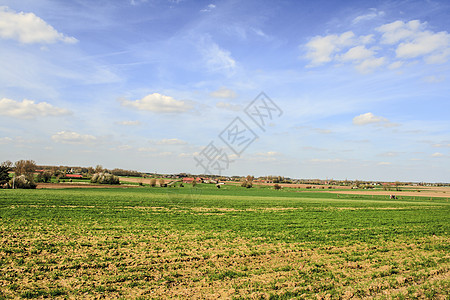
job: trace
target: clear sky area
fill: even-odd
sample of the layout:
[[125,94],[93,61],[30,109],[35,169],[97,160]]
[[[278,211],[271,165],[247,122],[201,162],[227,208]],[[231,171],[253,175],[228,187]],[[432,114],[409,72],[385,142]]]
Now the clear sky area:
[[224,175],[278,175],[295,178],[305,178],[450,182],[450,1],[282,1],[102,0],[0,0],[0,161],[31,159],[42,165],[102,166],[160,173],[220,173]]

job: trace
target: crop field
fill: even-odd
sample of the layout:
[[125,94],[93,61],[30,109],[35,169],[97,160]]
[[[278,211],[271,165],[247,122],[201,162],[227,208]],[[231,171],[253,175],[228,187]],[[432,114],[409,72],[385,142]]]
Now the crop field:
[[19,298],[63,298],[218,299],[349,299],[354,298],[397,299],[450,299],[450,204],[446,198],[406,198],[390,201],[384,196],[347,195],[313,192],[299,192],[291,189],[275,190],[263,186],[249,189],[227,185],[217,190],[214,185],[199,184],[195,187],[160,188],[140,187],[96,189],[91,188],[23,190],[0,190],[0,299]]

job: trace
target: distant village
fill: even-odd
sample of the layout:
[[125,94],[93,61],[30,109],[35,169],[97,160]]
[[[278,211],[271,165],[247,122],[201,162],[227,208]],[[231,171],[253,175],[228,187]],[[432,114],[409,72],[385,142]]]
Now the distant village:
[[[49,175],[54,176],[62,180],[75,178],[80,179],[86,179],[91,178],[93,174],[101,172],[109,173],[116,176],[127,177],[154,178],[165,178],[183,182],[188,184],[194,182],[201,183],[238,182],[248,180],[249,175],[241,176],[231,176],[204,174],[193,174],[187,173],[169,174],[149,173],[117,168],[109,170],[104,168],[99,164],[95,167],[82,167],[60,166],[36,166],[36,173],[40,174],[49,173]],[[397,181],[393,182],[377,181],[350,180],[322,179],[298,179],[281,176],[267,175],[269,176],[251,177],[252,184],[298,184],[307,185],[306,188],[333,188],[333,186],[345,186],[351,188],[356,188],[371,189],[377,187],[382,187],[385,189],[394,189],[399,186],[450,186],[450,183],[413,182],[403,182]]]

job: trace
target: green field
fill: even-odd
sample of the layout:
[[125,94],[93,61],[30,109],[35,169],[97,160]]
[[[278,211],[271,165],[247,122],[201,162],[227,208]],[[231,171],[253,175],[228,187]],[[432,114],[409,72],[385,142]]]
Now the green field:
[[155,298],[214,299],[220,297],[227,299],[348,299],[352,298],[411,299],[448,299],[450,288],[450,204],[445,200],[414,199],[388,200],[383,197],[334,195],[285,189],[278,191],[267,188],[246,189],[235,186],[226,186],[220,189],[205,184],[192,188],[130,188],[35,190],[0,190],[0,299],[57,297],[64,298]]

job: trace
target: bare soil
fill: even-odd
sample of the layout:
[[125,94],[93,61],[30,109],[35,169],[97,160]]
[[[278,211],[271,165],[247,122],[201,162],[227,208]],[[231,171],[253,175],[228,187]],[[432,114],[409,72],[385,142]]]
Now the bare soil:
[[131,185],[110,185],[106,184],[98,185],[100,184],[80,183],[38,183],[36,188],[39,189],[52,189],[73,188],[104,188],[125,187],[134,187]]

